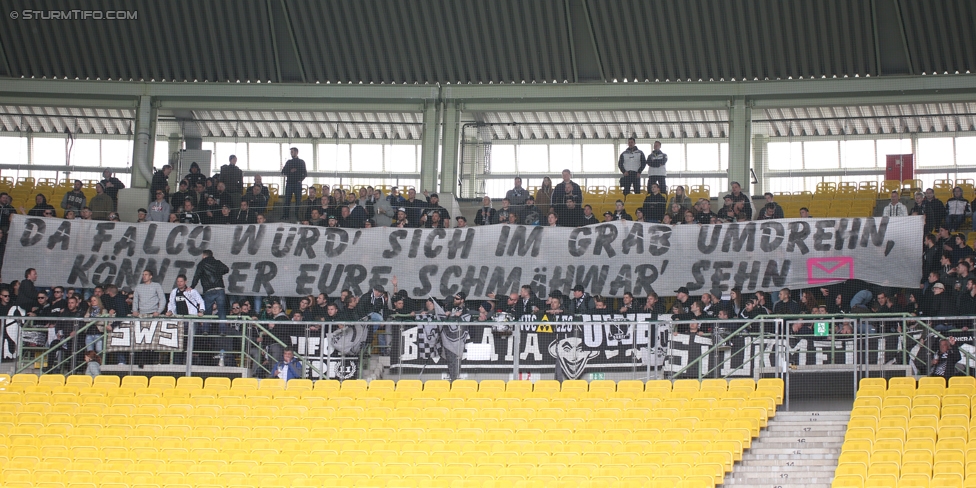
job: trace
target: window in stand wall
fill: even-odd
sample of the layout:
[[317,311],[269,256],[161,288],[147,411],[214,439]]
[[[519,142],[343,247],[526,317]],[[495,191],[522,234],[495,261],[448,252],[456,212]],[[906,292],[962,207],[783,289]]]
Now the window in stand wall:
[[509,144],[493,144],[491,150],[489,169],[491,173],[496,174],[517,173],[515,158],[515,145]]
[[[112,168],[131,168],[131,161],[133,145],[132,141],[123,139],[102,139],[102,166]],[[131,187],[131,175],[127,172],[116,172],[115,176],[124,183],[127,187]]]
[[804,169],[835,169],[839,168],[838,141],[806,141],[803,143],[804,159]]
[[520,173],[544,173],[549,172],[549,158],[548,145],[544,144],[522,144],[517,146],[518,161],[518,169]]
[[66,159],[66,152],[65,147],[66,139],[63,137],[33,137],[32,165],[65,165]]
[[[604,173],[609,172],[618,173],[617,163],[619,154],[615,153],[616,148],[614,144],[584,144],[582,147],[582,160],[581,169],[590,172],[599,172]],[[561,180],[561,172],[564,167],[555,172],[552,177],[554,186]],[[599,183],[588,183],[591,187]],[[578,172],[574,168],[570,167],[574,173]]]
[[413,173],[418,171],[417,164],[418,156],[417,154],[419,145],[413,144],[390,144],[385,147],[384,158],[385,156],[384,167],[384,171],[395,174],[400,172],[407,173]]
[[[155,169],[160,169],[165,165],[170,164],[169,158],[170,158],[168,140],[156,140],[154,147],[154,156],[153,165]],[[75,164],[75,153],[72,154],[72,164]],[[76,140],[76,148],[77,146],[77,142],[81,142]]]
[[768,169],[772,171],[785,171],[798,170],[802,169],[803,159],[803,147],[801,142],[770,142],[767,146]]
[[213,164],[213,173],[219,173],[220,167],[229,163],[229,158],[232,154],[237,157],[237,167],[243,170],[247,168],[248,154],[248,144],[241,142],[216,142],[214,146],[215,150]]
[[[259,171],[265,174],[269,174],[280,173],[283,163],[280,159],[281,155],[280,148],[281,144],[277,143],[249,143],[249,160],[248,169],[251,171]],[[266,184],[276,182],[268,179],[263,182]]]
[[878,162],[875,156],[875,140],[848,140],[840,142],[841,156],[841,167],[845,169],[850,168],[876,168]]
[[383,165],[383,146],[379,144],[353,144],[351,147],[351,157],[356,173],[367,172],[372,172],[379,173],[384,170]]
[[[562,170],[568,168],[575,173],[579,171],[582,166],[582,153],[580,145],[574,144],[551,144],[549,147],[549,166],[548,171],[554,175],[561,174]],[[541,186],[541,178],[532,185]],[[555,176],[550,176],[551,180]]]
[[75,138],[71,146],[70,161],[70,166],[82,166],[95,167],[100,166],[101,154],[101,141],[98,139],[85,139]]
[[917,155],[916,164],[918,168],[931,167],[955,166],[955,155],[954,151],[953,138],[949,137],[937,137],[935,138],[919,138],[917,142]]
[[333,172],[351,171],[350,148],[350,144],[340,144],[328,143],[326,144],[319,144],[318,151],[319,171],[326,172],[335,171]]

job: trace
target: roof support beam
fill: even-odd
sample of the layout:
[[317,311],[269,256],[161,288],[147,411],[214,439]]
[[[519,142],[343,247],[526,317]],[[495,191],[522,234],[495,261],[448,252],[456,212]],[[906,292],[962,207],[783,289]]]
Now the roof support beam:
[[420,186],[419,190],[436,190],[440,133],[440,121],[441,111],[440,104],[435,101],[430,101],[424,111],[421,155]]
[[444,110],[443,133],[443,140],[441,148],[441,173],[440,192],[459,196],[458,179],[458,157],[460,134],[460,112],[456,103],[446,101]]
[[736,97],[743,97],[755,107],[890,104],[901,100],[914,103],[945,100],[976,101],[976,75],[893,76],[864,78],[768,81],[752,82],[553,84],[453,85],[447,91],[428,85],[344,85],[201,83],[162,83],[56,80],[0,79],[0,103],[16,102],[21,105],[56,105],[95,107],[122,104],[127,108],[135,107],[140,96],[151,96],[163,109],[264,110],[330,110],[392,112],[421,112],[430,101],[456,101],[466,111],[551,111],[722,108]]
[[752,109],[743,98],[735,98],[730,108],[729,166],[728,173],[730,183],[736,181],[740,183],[748,193],[751,189],[750,183],[751,155],[751,143],[752,131],[751,127]]

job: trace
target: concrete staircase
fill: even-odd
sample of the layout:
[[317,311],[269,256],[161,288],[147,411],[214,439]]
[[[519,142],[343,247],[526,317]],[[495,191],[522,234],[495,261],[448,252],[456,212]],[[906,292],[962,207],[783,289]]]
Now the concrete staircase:
[[823,411],[819,412],[778,412],[761,433],[759,439],[753,441],[751,448],[743,454],[743,459],[726,478],[723,487],[752,487],[775,488],[779,487],[802,488],[829,488],[834,474],[850,415],[844,411]]

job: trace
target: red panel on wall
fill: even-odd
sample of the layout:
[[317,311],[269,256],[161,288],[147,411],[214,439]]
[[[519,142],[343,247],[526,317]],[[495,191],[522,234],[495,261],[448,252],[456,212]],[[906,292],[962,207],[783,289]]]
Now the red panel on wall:
[[890,154],[886,156],[886,168],[885,179],[903,181],[907,179],[914,179],[914,167],[913,154],[908,154],[892,155]]

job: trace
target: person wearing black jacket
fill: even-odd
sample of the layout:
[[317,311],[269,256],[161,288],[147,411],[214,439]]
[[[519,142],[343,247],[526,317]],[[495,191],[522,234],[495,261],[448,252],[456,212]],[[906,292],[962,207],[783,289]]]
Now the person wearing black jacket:
[[934,352],[931,359],[930,376],[940,376],[947,380],[956,374],[956,365],[961,359],[961,354],[957,346],[955,337],[950,337],[946,339],[939,340],[939,350]]
[[477,212],[474,223],[479,226],[492,224],[496,223],[496,214],[495,210],[491,205],[491,197],[485,196],[482,201],[482,206]]
[[236,155],[230,155],[228,164],[222,165],[220,169],[220,181],[224,183],[226,191],[228,192],[230,208],[236,208],[239,204],[242,197],[243,183],[243,175],[241,169],[236,166],[237,160]]
[[37,279],[37,271],[33,268],[28,268],[24,273],[24,278],[21,282],[15,305],[23,309],[24,313],[30,313],[37,305],[36,298],[38,294],[34,284]]
[[[67,338],[71,338],[61,346],[60,357],[56,353],[55,364],[64,361],[64,365],[60,368],[62,372],[67,372],[67,374],[75,374],[71,364],[71,358],[78,350],[84,350],[84,343],[79,344],[79,339],[77,335],[77,330],[84,325],[83,322],[69,319],[83,318],[85,314],[83,309],[79,306],[82,300],[79,295],[73,295],[67,299],[67,308],[61,312],[61,317],[68,320],[59,321],[56,326],[56,331],[59,341]],[[79,361],[82,367],[84,366],[83,362]],[[75,367],[80,366],[76,364]]]
[[564,205],[556,208],[556,212],[558,219],[557,226],[564,227],[578,227],[582,225],[583,218],[582,210],[576,206],[576,201],[572,196],[568,196],[563,200]]
[[0,194],[0,230],[6,232],[9,228],[12,215],[17,214],[17,210],[11,205],[12,199],[8,193],[4,192]]
[[575,315],[592,314],[595,310],[595,306],[594,299],[585,293],[584,286],[577,284],[572,288],[572,296],[564,308],[568,314]]
[[[35,206],[25,213],[30,216],[43,217],[57,217],[57,215],[54,207],[48,203],[45,195],[38,193],[35,197]],[[46,215],[45,211],[50,211],[51,215]]]
[[666,198],[660,191],[660,187],[657,183],[653,183],[650,188],[650,193],[645,197],[642,208],[646,222],[653,223],[660,223],[667,209],[667,202]]
[[544,309],[545,304],[541,299],[537,298],[529,285],[523,285],[520,290],[519,297],[514,305],[513,310],[517,320],[527,315],[533,315]]
[[115,177],[110,169],[103,170],[103,178],[100,182],[104,190],[104,193],[112,199],[113,203],[113,210],[117,209],[118,197],[118,192],[127,187],[116,177]]
[[262,192],[263,186],[255,185],[251,187],[251,191],[245,196],[243,202],[247,202],[249,209],[256,213],[265,213],[267,210],[268,201],[269,201],[268,197]]
[[189,172],[184,178],[188,183],[188,187],[192,190],[196,188],[197,184],[203,184],[205,189],[206,185],[207,175],[202,174],[198,162],[192,162],[190,166]]
[[168,179],[172,171],[172,166],[167,164],[153,174],[150,189],[150,202],[154,200],[157,191],[162,191],[167,198],[170,196]]
[[416,190],[412,188],[407,192],[408,198],[400,205],[406,210],[407,222],[409,227],[418,228],[422,226],[421,215],[428,205],[427,203],[416,198]]
[[[200,282],[203,290],[204,310],[206,314],[212,313],[213,307],[216,302],[218,318],[222,321],[226,319],[227,307],[227,302],[223,275],[229,273],[229,268],[223,263],[215,258],[211,250],[204,250],[202,254],[203,258],[196,268],[191,285],[194,289]],[[225,335],[227,331],[227,324],[221,323],[219,327],[221,335]]]
[[179,183],[179,190],[169,195],[169,200],[171,209],[176,210],[183,208],[183,202],[188,198],[193,198],[188,188],[188,182],[182,179]]
[[[582,205],[582,192],[580,186],[571,180],[572,174],[569,169],[562,170],[562,182],[555,186],[552,194],[551,203],[553,207],[557,208],[564,207],[567,198],[573,198],[577,206]],[[562,215],[559,219],[562,220]]]
[[257,212],[253,211],[249,209],[249,202],[246,200],[242,200],[237,211],[232,214],[231,223],[238,224],[252,224],[256,223],[256,218]]
[[[374,322],[381,322],[385,320],[389,310],[388,298],[383,287],[377,284],[373,289],[361,296],[358,300],[355,310],[355,316],[362,317]],[[372,327],[372,334],[378,337],[376,344],[380,349],[380,353],[385,355],[388,354],[388,336],[383,325],[376,325]]]
[[945,225],[945,221],[947,213],[946,205],[940,199],[936,198],[933,189],[929,188],[925,190],[924,210],[925,220],[924,229],[925,233],[929,233],[933,229],[935,229]]
[[294,206],[301,204],[302,190],[302,183],[308,174],[304,160],[298,158],[299,150],[295,147],[290,148],[291,159],[286,162],[281,172],[285,176],[284,207],[283,219],[288,221],[292,205],[292,197],[294,197]]

